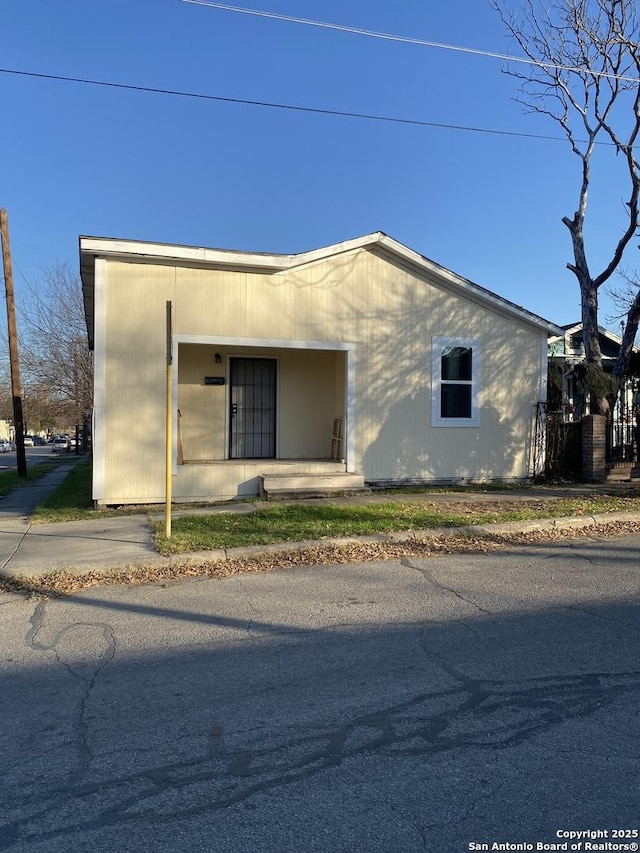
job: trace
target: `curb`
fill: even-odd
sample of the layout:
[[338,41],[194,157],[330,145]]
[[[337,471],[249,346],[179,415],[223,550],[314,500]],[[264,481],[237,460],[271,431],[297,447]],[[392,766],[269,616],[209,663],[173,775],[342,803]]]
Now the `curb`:
[[[190,552],[182,557],[191,557],[194,561],[206,559],[228,560],[235,559],[253,559],[263,556],[274,556],[324,547],[344,547],[354,544],[371,544],[398,543],[416,541],[428,541],[446,537],[483,535],[487,537],[532,532],[544,530],[573,530],[588,529],[596,526],[623,522],[640,523],[640,512],[625,513],[619,512],[603,515],[591,516],[562,517],[521,522],[505,522],[492,524],[423,529],[357,537],[329,537],[318,540],[310,540],[299,542],[285,542],[262,546],[250,546],[216,551]],[[180,555],[174,555],[179,563]]]
[[560,533],[564,530],[584,530],[605,525],[624,523],[640,524],[640,512],[618,512],[604,515],[564,517],[527,521],[426,529],[350,537],[329,537],[317,540],[287,542],[176,554],[165,557],[159,554],[150,554],[148,558],[127,561],[106,559],[96,566],[76,565],[43,568],[38,571],[12,571],[11,566],[5,566],[0,572],[0,579],[19,580],[63,573],[79,576],[97,574],[101,572],[117,574],[126,570],[197,566],[206,563],[223,563],[235,560],[256,560],[266,557],[274,558],[326,548],[342,548],[351,545],[400,544],[404,542],[427,542],[444,538],[465,537],[480,537],[493,538],[505,535],[551,530]]

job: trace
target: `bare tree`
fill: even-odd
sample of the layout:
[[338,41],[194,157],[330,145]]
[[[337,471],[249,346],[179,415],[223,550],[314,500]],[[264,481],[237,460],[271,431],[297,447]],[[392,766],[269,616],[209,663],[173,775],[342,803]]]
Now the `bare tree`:
[[68,264],[58,264],[45,270],[43,279],[37,287],[29,287],[21,318],[21,358],[24,376],[27,417],[42,428],[51,428],[51,424],[68,425],[81,425],[92,404],[93,382],[93,357],[88,347],[81,284],[78,276],[71,271]]
[[[528,63],[510,66],[505,70],[520,81],[520,95],[517,99],[528,111],[548,117],[560,126],[580,164],[580,181],[576,211],[562,220],[571,235],[573,259],[567,266],[574,274],[580,287],[584,345],[587,365],[594,377],[592,402],[601,414],[608,414],[615,399],[616,383],[625,375],[640,319],[640,295],[636,294],[629,307],[620,354],[613,372],[614,383],[607,390],[598,335],[598,291],[615,272],[638,231],[640,188],[640,164],[635,148],[640,130],[640,31],[636,0],[549,0],[545,3],[526,0],[519,14],[509,13],[503,0],[490,0]],[[625,199],[622,209],[619,236],[613,240],[608,259],[599,271],[592,270],[588,262],[585,235],[588,198],[596,152],[599,158],[608,154],[617,158],[622,169]]]
[[[640,321],[640,278],[637,272],[621,269],[617,275],[622,284],[610,285],[608,291],[614,305],[615,312],[607,318],[611,321],[619,321],[623,332],[623,338],[617,360],[621,365],[616,374],[622,376],[629,372],[638,376],[638,356],[634,352],[633,347]],[[632,325],[627,333],[627,326],[630,322]]]
[[10,375],[8,364],[1,363],[0,370],[0,420],[6,421],[12,424],[14,415]]

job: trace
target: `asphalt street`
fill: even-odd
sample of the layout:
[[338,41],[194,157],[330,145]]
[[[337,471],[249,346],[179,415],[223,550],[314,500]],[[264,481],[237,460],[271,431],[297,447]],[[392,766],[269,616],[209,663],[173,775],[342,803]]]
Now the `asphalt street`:
[[622,830],[637,831],[640,821],[640,536],[610,540],[584,540],[487,554],[321,567],[135,587],[100,587],[64,599],[38,600],[11,594],[0,595],[2,634],[0,850],[27,853],[151,851],[265,851],[386,851],[456,853],[501,844],[565,844],[570,831],[606,831],[608,843],[634,843],[611,835]]

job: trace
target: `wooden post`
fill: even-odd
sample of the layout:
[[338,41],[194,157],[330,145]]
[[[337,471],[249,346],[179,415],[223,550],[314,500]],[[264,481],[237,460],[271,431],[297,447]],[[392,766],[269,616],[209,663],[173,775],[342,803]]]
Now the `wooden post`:
[[166,483],[165,534],[166,538],[171,538],[172,472],[172,305],[171,301],[166,301],[166,308]]
[[15,311],[15,302],[10,249],[7,211],[3,207],[0,211],[0,234],[2,245],[3,263],[5,286],[10,364],[17,462],[17,472],[19,477],[27,477],[26,457],[24,443],[24,431],[19,361],[18,341]]

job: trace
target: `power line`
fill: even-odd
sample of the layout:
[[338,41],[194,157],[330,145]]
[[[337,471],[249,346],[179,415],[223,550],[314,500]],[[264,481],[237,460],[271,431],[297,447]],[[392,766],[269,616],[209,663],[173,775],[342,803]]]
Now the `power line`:
[[[384,40],[470,54],[510,62],[527,64],[542,68],[584,73],[587,69],[579,66],[571,66],[505,54],[463,46],[454,45],[375,31],[270,12],[244,8],[208,0],[181,0],[181,2],[248,15],[327,29]],[[596,77],[607,78],[626,82],[639,83],[639,78],[588,69],[589,73]]]
[[514,137],[554,141],[565,141],[564,137],[461,125],[365,113],[328,109],[306,106],[228,97],[180,90],[176,90],[84,78],[48,74],[14,69],[0,68],[0,74],[12,75],[40,79],[97,86],[137,92],[157,94],[250,106],[260,107],[329,116],[349,118],[406,125]]

